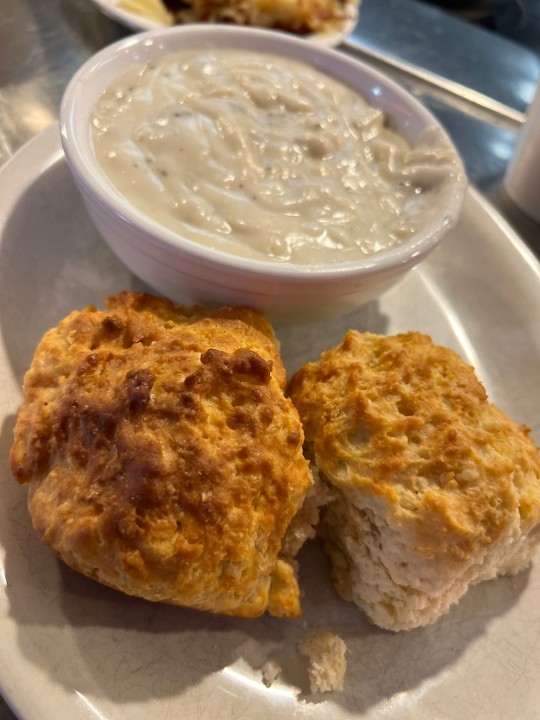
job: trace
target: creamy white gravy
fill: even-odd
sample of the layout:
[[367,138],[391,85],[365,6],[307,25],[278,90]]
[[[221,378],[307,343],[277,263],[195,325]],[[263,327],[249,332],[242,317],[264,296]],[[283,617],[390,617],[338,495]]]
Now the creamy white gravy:
[[93,113],[93,139],[96,156],[110,181],[129,202],[163,225],[196,242],[237,255],[299,264],[341,262],[380,252],[410,238],[445,199],[449,178],[458,171],[450,149],[410,148],[405,140],[388,128],[384,114],[346,86],[302,63],[272,56],[233,50],[202,52],[185,51],[167,55],[122,74],[103,94]]

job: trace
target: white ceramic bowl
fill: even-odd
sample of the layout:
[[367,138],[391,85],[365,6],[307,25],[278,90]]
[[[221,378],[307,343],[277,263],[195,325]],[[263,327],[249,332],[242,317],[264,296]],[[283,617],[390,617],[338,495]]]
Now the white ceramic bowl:
[[154,221],[131,205],[113,188],[96,161],[92,143],[90,117],[99,96],[115,77],[133,64],[144,63],[163,53],[181,49],[236,48],[276,54],[306,62],[349,85],[363,95],[371,104],[382,108],[391,119],[392,126],[414,146],[420,142],[452,144],[434,117],[412,96],[389,78],[344,53],[312,44],[288,34],[243,27],[192,25],[150,31],[125,39],[102,50],[83,65],[66,89],[60,112],[61,137],[68,164],[80,189],[89,212],[102,236],[129,269],[158,292],[180,303],[201,303],[215,305],[246,305],[262,310],[276,320],[305,320],[347,311],[381,295],[434,249],[458,219],[466,187],[465,174],[460,163],[447,204],[438,217],[404,244],[358,261],[342,262],[330,265],[305,266],[247,259],[208,248],[188,240]]

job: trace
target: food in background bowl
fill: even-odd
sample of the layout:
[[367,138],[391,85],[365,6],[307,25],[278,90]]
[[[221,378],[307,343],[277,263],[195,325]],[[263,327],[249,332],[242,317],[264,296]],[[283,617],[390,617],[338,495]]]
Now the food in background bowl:
[[135,15],[139,15],[144,18],[154,23],[166,26],[174,24],[174,17],[166,5],[162,0],[119,0],[119,8]]
[[130,11],[144,15],[159,22],[170,23],[214,22],[256,26],[283,30],[301,34],[329,34],[341,29],[344,25],[357,17],[359,0],[126,0],[120,0],[120,6]]
[[[460,159],[442,127],[420,103],[390,79],[345,54],[308,44],[295,36],[250,28],[194,25],[149,32],[107,47],[80,69],[66,91],[61,111],[62,140],[68,162],[97,227],[121,259],[148,284],[176,301],[247,305],[270,313],[273,319],[298,320],[349,310],[383,293],[416,265],[438,244],[458,219],[467,183]],[[103,91],[135,66],[152,67],[172,52],[197,53],[204,57],[234,52],[256,54],[268,61],[308,65],[308,73],[322,72],[326,81],[342,83],[373,107],[374,116],[385,117],[391,131],[411,147],[412,162],[401,162],[401,149],[382,143],[377,148],[379,160],[389,171],[414,168],[410,179],[405,171],[399,179],[414,186],[423,174],[419,188],[431,194],[430,175],[434,181],[431,207],[426,206],[413,234],[391,247],[349,258],[337,246],[331,261],[292,262],[285,253],[283,260],[247,257],[194,241],[187,228],[173,231],[136,206],[112,184],[96,157],[91,125]],[[351,162],[332,147],[332,130],[325,144],[313,130],[285,143],[286,156],[273,158],[278,165],[275,193],[290,193],[292,208],[293,186],[285,177],[296,172],[295,160],[305,162],[300,147],[307,144],[307,155],[320,151],[317,182],[300,185],[301,192],[306,194],[299,204],[309,204],[310,193],[322,200],[314,202],[314,212],[324,213],[324,180],[336,164]],[[197,163],[199,180],[233,167],[232,193],[216,181],[213,188],[221,205],[231,203],[225,213],[206,201],[194,212],[205,215],[211,225],[220,215],[240,227],[249,221],[249,212],[243,213],[236,190],[243,178],[243,168],[235,165],[235,142],[229,147],[221,140],[209,145],[207,154]],[[336,238],[336,225],[358,210],[353,206],[319,228],[323,246],[326,231]],[[370,193],[376,190],[354,186],[354,167],[340,189],[341,196]],[[221,112],[223,133],[238,142],[233,115]],[[202,125],[192,136],[207,135],[199,114],[189,111],[187,124]],[[359,216],[357,235],[367,236],[370,222]],[[170,112],[153,118],[166,129],[174,115]],[[428,165],[419,172],[413,157],[425,159]],[[172,74],[170,84],[191,85]],[[270,87],[261,82],[261,105]],[[193,199],[192,187],[177,202]],[[213,92],[226,96],[230,89],[214,87]],[[136,142],[133,146],[136,162],[142,156]],[[284,111],[282,97],[275,109],[278,115]],[[267,143],[264,132],[259,140],[262,147]],[[310,104],[317,111],[316,94]],[[179,106],[174,95],[170,106]],[[438,163],[446,168],[440,174]],[[324,112],[318,120],[324,124]],[[209,226],[197,228],[207,232]],[[382,203],[391,203],[389,196]]]

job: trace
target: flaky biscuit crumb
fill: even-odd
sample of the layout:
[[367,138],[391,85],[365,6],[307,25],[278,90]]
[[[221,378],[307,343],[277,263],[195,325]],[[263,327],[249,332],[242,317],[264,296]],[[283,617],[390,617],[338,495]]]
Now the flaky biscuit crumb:
[[278,676],[281,669],[277,663],[270,660],[264,664],[261,670],[262,674],[262,682],[267,688],[271,687],[274,682]]
[[335,634],[320,630],[312,632],[301,639],[298,644],[298,648],[301,654],[307,657],[309,662],[308,671],[311,693],[323,693],[337,690],[342,692],[346,667],[346,645],[342,638]]

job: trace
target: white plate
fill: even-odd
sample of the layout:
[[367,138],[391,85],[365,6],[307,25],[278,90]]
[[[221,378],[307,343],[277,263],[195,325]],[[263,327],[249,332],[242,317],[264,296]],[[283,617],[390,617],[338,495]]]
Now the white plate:
[[[107,293],[140,286],[102,242],[88,219],[64,161],[55,127],[30,142],[0,173],[1,216],[0,221],[0,408],[2,424],[0,478],[0,684],[3,693],[24,720],[56,720],[63,718],[198,720],[231,718],[250,720],[320,719],[453,720],[537,719],[540,706],[540,559],[525,573],[479,585],[433,627],[393,635],[368,625],[356,608],[337,599],[328,580],[327,569],[317,546],[311,544],[302,555],[301,585],[306,593],[303,619],[296,621],[229,619],[140,601],[109,590],[65,568],[34,536],[25,507],[26,492],[10,478],[8,455],[23,375],[41,334],[73,309],[100,303]],[[453,347],[477,367],[494,400],[519,421],[529,424],[538,443],[540,436],[540,267],[492,207],[472,189],[467,196],[462,222],[449,239],[416,271],[382,299],[336,322],[278,331],[289,370],[337,341],[348,327],[387,333],[415,329],[430,333],[437,342]],[[315,697],[306,692],[306,671],[294,644],[310,628],[324,627],[343,636],[349,647],[346,691]],[[283,668],[280,677],[269,690],[261,683],[261,666],[271,658]]]
[[[90,0],[106,15],[117,22],[134,31],[143,31],[165,26],[163,24],[143,15],[123,9],[119,0]],[[351,33],[355,26],[358,18],[356,12],[352,17],[348,18],[341,28],[335,32],[322,34],[315,34],[306,36],[307,40],[321,44],[330,47],[337,46]]]

